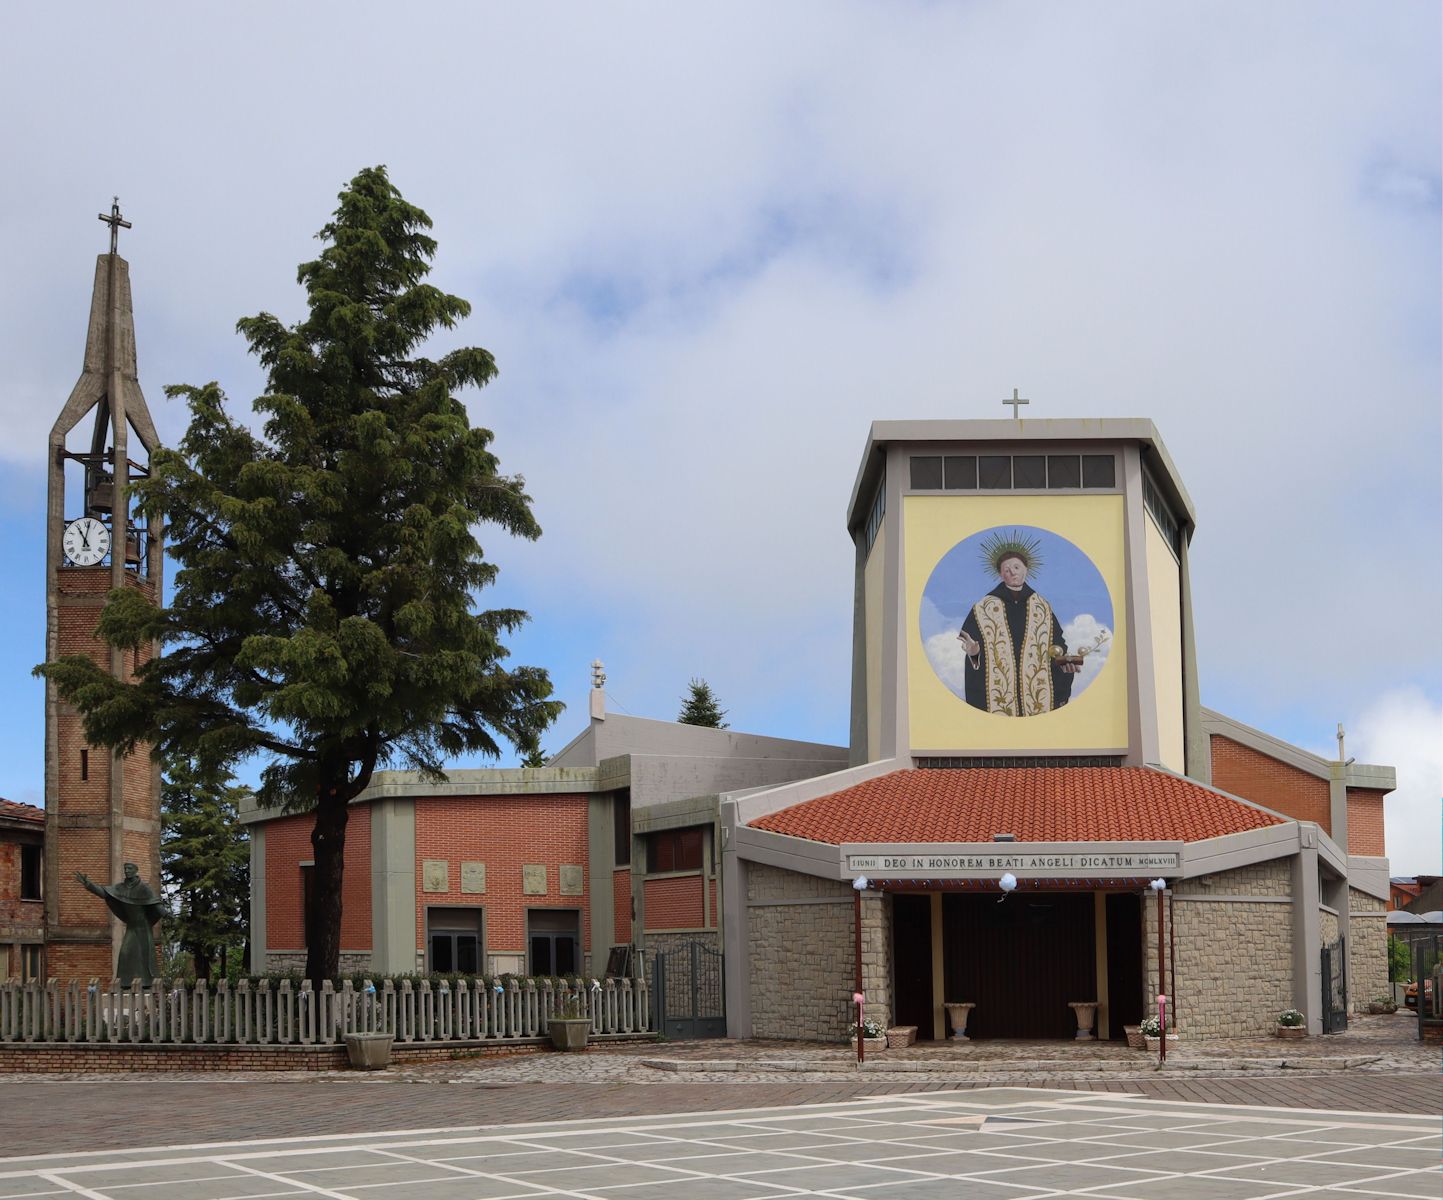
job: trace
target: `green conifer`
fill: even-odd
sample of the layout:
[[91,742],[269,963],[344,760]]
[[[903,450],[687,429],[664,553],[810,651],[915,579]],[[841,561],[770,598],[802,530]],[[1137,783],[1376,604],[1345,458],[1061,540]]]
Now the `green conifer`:
[[722,729],[729,728],[728,723],[723,720],[727,710],[720,709],[711,688],[704,679],[692,678],[689,684],[688,693],[683,699],[682,707],[677,718],[678,723]]

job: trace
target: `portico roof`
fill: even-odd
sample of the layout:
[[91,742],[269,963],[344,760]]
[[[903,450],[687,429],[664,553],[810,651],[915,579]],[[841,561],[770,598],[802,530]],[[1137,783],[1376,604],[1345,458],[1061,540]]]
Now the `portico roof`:
[[1017,842],[1193,842],[1286,824],[1287,819],[1169,772],[1143,767],[1020,767],[1014,768],[904,769],[750,820],[750,827],[825,844],[986,843],[1000,834],[1013,834]]

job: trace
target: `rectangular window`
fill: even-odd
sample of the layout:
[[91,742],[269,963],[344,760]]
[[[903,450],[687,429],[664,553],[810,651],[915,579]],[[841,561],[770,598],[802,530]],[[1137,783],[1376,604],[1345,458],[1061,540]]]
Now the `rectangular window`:
[[944,460],[944,485],[947,490],[972,490],[977,488],[977,456],[946,456]]
[[1115,456],[1110,455],[1082,455],[1082,485],[1086,488],[1112,488],[1116,486],[1115,473]]
[[631,860],[631,845],[632,837],[630,795],[629,789],[622,789],[613,793],[614,843],[614,865],[619,866],[629,865]]
[[702,865],[702,830],[698,827],[685,829],[662,831],[648,836],[648,872],[652,874],[700,869]]
[[527,914],[529,973],[540,975],[567,975],[577,973],[581,966],[579,927],[579,914],[577,910],[553,910],[531,909]]
[[1047,488],[1077,488],[1081,486],[1081,476],[1080,459],[1078,455],[1048,455],[1047,460]]
[[19,947],[21,959],[21,972],[23,981],[38,980],[43,979],[43,947],[39,945],[23,945]]
[[32,901],[42,900],[42,849],[40,845],[22,844],[20,848],[21,865],[20,888],[20,899]]
[[428,964],[432,972],[474,975],[481,972],[482,954],[483,911],[480,907],[455,909],[430,908],[426,913]]
[[1046,461],[1043,455],[1018,455],[1013,458],[1013,487],[1020,489],[1041,489],[1046,487]]
[[80,751],[80,779],[84,781],[88,780],[88,749],[82,748]]
[[300,866],[301,880],[301,948],[309,948],[309,943],[314,897],[314,864],[304,864]]
[[979,487],[983,489],[1010,489],[1012,485],[1011,458],[1005,455],[978,456]]
[[938,456],[917,456],[910,459],[911,489],[918,490],[941,489],[943,485],[943,471],[942,458]]

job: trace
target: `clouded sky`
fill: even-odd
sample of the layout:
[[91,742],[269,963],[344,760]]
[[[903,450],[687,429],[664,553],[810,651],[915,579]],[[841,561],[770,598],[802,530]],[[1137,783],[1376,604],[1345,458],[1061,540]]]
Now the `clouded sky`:
[[1200,512],[1193,561],[1204,703],[1277,735],[1330,754],[1336,721],[1350,728],[1349,753],[1400,768],[1387,831],[1395,871],[1439,870],[1439,11],[1434,3],[849,4],[829,4],[375,5],[133,6],[10,5],[0,66],[5,171],[0,172],[0,391],[7,581],[0,592],[6,708],[0,795],[39,802],[43,694],[27,671],[43,654],[44,439],[79,371],[94,257],[106,244],[95,215],[118,192],[127,217],[142,383],[164,440],[177,440],[184,414],[161,387],[218,379],[242,411],[263,383],[233,323],[264,308],[292,320],[302,311],[294,274],[348,177],[375,162],[436,221],[436,283],[473,301],[473,315],[445,344],[481,344],[497,355],[501,377],[469,400],[507,470],[525,475],[546,535],[534,545],[482,537],[502,573],[492,601],[532,611],[515,657],[549,667],[569,710],[546,745],[556,750],[583,722],[589,661],[605,659],[612,708],[669,719],[693,674],[710,681],[737,728],[839,742],[847,738],[852,556],[843,511],[870,420],[998,416],[1014,385],[1033,400],[1028,417],[1151,416],[1161,431]]

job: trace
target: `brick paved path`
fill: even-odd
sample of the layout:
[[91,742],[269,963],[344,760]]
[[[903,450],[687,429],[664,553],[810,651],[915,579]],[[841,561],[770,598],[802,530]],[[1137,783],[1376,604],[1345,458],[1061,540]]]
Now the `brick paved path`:
[[[271,1080],[172,1082],[132,1077],[101,1082],[50,1081],[37,1078],[0,1084],[0,1157],[138,1146],[418,1129],[749,1108],[843,1101],[866,1096],[987,1086],[934,1082],[888,1082],[848,1079],[833,1082],[590,1084],[329,1081],[299,1082]],[[1037,1078],[1026,1085],[1082,1091],[1132,1092],[1162,1099],[1352,1111],[1431,1113],[1443,1112],[1437,1071],[1412,1074],[1337,1072],[1253,1078],[1064,1080]],[[125,1105],[124,1121],[113,1118],[116,1105]]]

